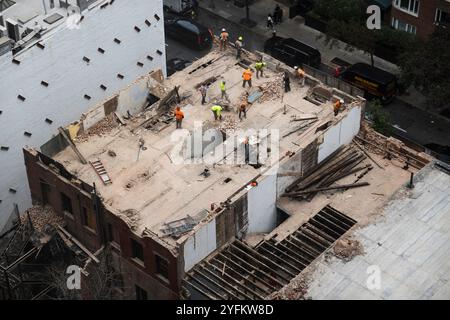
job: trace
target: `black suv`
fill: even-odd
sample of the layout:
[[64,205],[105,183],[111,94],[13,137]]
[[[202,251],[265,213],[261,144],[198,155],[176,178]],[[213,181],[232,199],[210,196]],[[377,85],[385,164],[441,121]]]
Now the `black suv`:
[[165,22],[165,31],[168,37],[172,38],[180,42],[193,49],[200,50],[212,47],[213,39],[213,34],[211,30],[204,26],[190,19],[184,18],[174,18],[172,19],[167,19]]
[[315,48],[291,38],[284,38],[276,36],[266,40],[264,47],[264,52],[268,53],[275,58],[279,60],[292,67],[297,66],[301,66],[304,64],[311,66],[315,68],[320,68],[321,62],[321,55],[319,51]]

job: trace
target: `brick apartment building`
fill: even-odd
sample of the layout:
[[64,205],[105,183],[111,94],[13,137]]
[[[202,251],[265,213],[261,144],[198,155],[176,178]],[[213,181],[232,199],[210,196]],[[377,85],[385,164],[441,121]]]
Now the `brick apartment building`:
[[440,26],[450,28],[450,0],[393,0],[391,10],[391,25],[396,29],[405,31],[417,35],[418,38],[422,40],[427,40],[431,34],[435,31],[436,27]]
[[[123,297],[141,299],[175,299],[183,296],[186,274],[205,258],[234,239],[242,239],[247,235],[259,235],[271,232],[279,223],[280,214],[276,204],[285,187],[298,178],[291,176],[266,175],[250,165],[233,165],[177,164],[172,161],[171,149],[174,143],[171,139],[175,123],[167,124],[166,114],[159,113],[148,118],[155,108],[141,109],[149,90],[161,99],[159,104],[163,106],[169,88],[181,86],[180,97],[189,96],[198,83],[213,81],[210,92],[218,92],[218,81],[211,80],[212,75],[226,79],[230,84],[242,71],[242,67],[236,64],[232,51],[223,57],[215,50],[185,70],[165,80],[160,77],[144,77],[82,117],[77,127],[79,135],[105,116],[127,115],[129,107],[137,117],[129,120],[120,119],[124,125],[116,126],[109,132],[102,135],[108,142],[94,134],[79,140],[73,123],[66,130],[74,137],[76,146],[89,162],[101,160],[112,182],[105,185],[89,163],[80,162],[61,134],[54,137],[38,150],[25,148],[24,153],[31,196],[34,202],[50,205],[58,215],[64,217],[66,231],[93,253],[109,243],[115,260],[114,269],[123,276]],[[296,90],[284,97],[284,103],[296,107],[283,111],[286,107],[278,100],[255,102],[241,125],[244,129],[253,128],[282,129],[286,135],[280,141],[280,151],[276,158],[281,170],[311,170],[338,148],[350,142],[359,130],[365,100],[331,88],[325,88],[316,78],[309,78],[304,88],[294,83]],[[195,121],[211,121],[211,111],[200,104],[195,94],[191,100],[182,104],[186,117],[182,127],[195,132]],[[255,79],[255,86],[266,81],[276,81],[277,62],[265,57],[269,67],[265,78]],[[296,113],[317,114],[317,120],[310,120],[295,129],[298,124],[291,121]],[[349,106],[336,117],[333,112],[333,101],[341,96]],[[315,91],[316,85],[324,102],[299,98]],[[230,100],[236,100],[243,93],[240,85],[229,89]],[[207,145],[203,148],[218,148],[224,145],[218,141],[214,146]],[[238,117],[235,113],[225,112],[225,117]],[[218,130],[219,122],[213,122],[213,130]],[[136,99],[136,95],[142,93],[144,100]],[[145,141],[145,148],[139,149],[141,141]],[[165,87],[158,95],[156,88]],[[202,154],[211,154],[204,149]]]

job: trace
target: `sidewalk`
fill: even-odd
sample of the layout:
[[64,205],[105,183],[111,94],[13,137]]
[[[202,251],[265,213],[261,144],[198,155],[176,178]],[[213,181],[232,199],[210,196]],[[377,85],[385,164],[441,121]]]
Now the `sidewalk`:
[[[302,17],[298,16],[293,19],[288,19],[289,8],[281,4],[279,4],[283,11],[283,21],[280,25],[276,25],[275,29],[278,36],[296,39],[317,48],[322,53],[322,61],[327,64],[334,58],[337,57],[352,64],[359,62],[370,63],[370,55],[367,54],[360,50],[345,50],[347,45],[339,40],[337,45],[330,49],[325,43],[325,38],[322,33],[305,25]],[[225,19],[241,25],[242,28],[250,30],[267,38],[272,37],[272,31],[266,27],[266,22],[268,13],[272,13],[277,3],[271,0],[255,0],[255,3],[249,6],[250,10],[250,18],[258,24],[252,29],[240,24],[241,19],[245,17],[245,8],[240,8],[234,5],[232,0],[228,1],[222,0],[199,0],[200,7]],[[387,71],[398,74],[399,70],[396,65],[375,56],[375,65]],[[210,7],[212,1],[215,8]]]
[[[237,24],[241,29],[260,35],[264,40],[272,36],[272,31],[266,27],[266,22],[268,13],[272,13],[277,3],[283,10],[283,22],[275,27],[278,36],[293,38],[317,48],[322,53],[322,62],[328,65],[333,58],[337,57],[352,64],[359,62],[371,63],[370,55],[358,49],[350,49],[346,50],[347,44],[338,40],[338,45],[336,45],[331,48],[325,44],[325,36],[320,32],[305,25],[303,17],[299,16],[292,19],[288,18],[289,12],[289,8],[281,3],[270,0],[255,0],[254,4],[250,5],[250,18],[258,23],[253,29],[240,24],[240,20],[246,16],[245,8],[240,8],[234,5],[232,0],[199,0],[200,7],[206,10],[210,13]],[[409,88],[408,93],[397,97],[400,100],[428,113],[426,98],[414,88]],[[390,62],[374,56],[375,66],[387,71],[398,75],[400,71],[396,65]],[[438,114],[433,113],[433,115],[441,120],[450,123],[450,120]],[[231,39],[238,36],[230,34]],[[211,3],[214,3],[214,8],[211,8]],[[252,50],[255,48],[247,48]]]

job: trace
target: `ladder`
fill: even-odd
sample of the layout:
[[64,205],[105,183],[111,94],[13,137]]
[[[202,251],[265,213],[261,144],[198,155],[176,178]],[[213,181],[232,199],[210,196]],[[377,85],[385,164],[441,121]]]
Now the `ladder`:
[[105,185],[111,184],[112,182],[102,163],[99,159],[98,159],[94,161],[90,161],[91,166],[92,166]]

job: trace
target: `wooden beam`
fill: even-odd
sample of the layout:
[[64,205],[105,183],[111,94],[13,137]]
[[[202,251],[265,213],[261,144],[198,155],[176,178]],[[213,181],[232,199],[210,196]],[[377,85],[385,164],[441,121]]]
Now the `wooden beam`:
[[59,230],[68,240],[73,242],[75,244],[84,252],[94,261],[97,263],[99,263],[100,262],[98,258],[93,254],[85,247],[75,238],[67,231],[59,225],[57,226]]
[[[196,290],[205,296],[212,300],[217,300],[217,298],[216,298],[199,287],[193,283],[185,280],[185,281],[188,285],[193,287]],[[224,297],[214,292],[211,292],[220,298],[221,299],[225,298]],[[190,277],[195,281],[199,283],[201,284],[199,285],[206,286],[189,275],[188,276]],[[210,289],[208,288],[207,288],[208,290]]]
[[[288,247],[287,245],[282,242],[287,241],[289,240],[285,239],[284,240],[276,244],[273,241],[272,243],[268,242],[270,244],[277,247],[282,247],[284,250],[287,250],[287,252],[285,251],[285,252],[295,256],[296,256],[295,261],[297,261],[297,263],[300,263],[305,269],[310,263],[310,261],[308,260],[297,252],[297,251],[293,249]],[[296,248],[299,248],[290,242],[288,242]],[[306,263],[305,261],[306,259]]]
[[65,130],[61,127],[58,128],[58,129],[62,137],[66,140],[70,147],[71,147],[78,157],[82,164],[87,164],[87,162],[83,155],[80,152],[69,136],[66,134]]
[[[195,274],[202,277],[208,281],[215,285],[219,288],[227,293],[229,297],[231,296],[238,300],[242,299],[241,298],[231,291],[229,290],[225,287],[209,276],[204,273],[202,269],[201,271],[199,266],[194,271]],[[224,283],[226,283],[221,278],[220,280]],[[209,285],[208,288],[210,288]]]
[[315,192],[331,190],[343,189],[347,189],[365,186],[371,185],[367,182],[362,182],[360,183],[350,184],[334,186],[319,188],[311,189],[297,192],[285,193],[280,196],[285,197],[295,197],[301,195],[303,195]]
[[[219,255],[222,257],[228,262],[244,271],[255,280],[256,279],[265,286],[272,289],[272,291],[267,291],[266,289],[262,288],[258,285],[257,286],[260,290],[266,292],[271,293],[283,287],[283,283],[279,283],[280,287],[279,288],[275,287],[269,283],[267,281],[256,274],[258,272],[262,274],[267,277],[270,277],[270,275],[266,275],[263,271],[259,270],[253,270],[251,271],[247,269],[241,265],[232,260],[228,257],[222,254]],[[224,263],[224,262],[216,257],[213,259],[219,262]],[[246,279],[242,274],[236,271],[242,278]],[[249,280],[247,279],[247,281],[251,281]]]
[[[292,261],[292,258],[284,252],[272,246],[267,242],[266,242],[261,245],[257,248],[264,250],[275,257],[276,257],[277,260],[281,260],[283,264],[285,264],[289,266],[291,268],[297,271],[297,273],[299,273],[303,270],[294,265],[290,262],[286,261],[287,260],[279,256],[273,252],[268,249],[265,245],[275,249],[276,252],[280,252],[283,256],[285,256],[290,260]],[[296,260],[293,261],[297,262]]]
[[379,167],[379,168],[384,170],[385,168],[381,166],[378,162],[374,160],[372,156],[368,154],[368,152],[355,140],[357,139],[353,139],[353,141],[358,148],[374,163]]
[[[203,267],[203,269],[215,277],[220,279],[229,286],[248,299],[255,299],[255,297],[260,299],[264,298],[258,294],[251,289],[241,283],[229,275],[225,272],[224,272],[222,276],[227,277],[228,281],[222,278],[212,271],[205,267]],[[216,266],[206,261],[205,264],[209,265],[212,269],[221,272]],[[234,284],[238,287],[236,287],[228,282],[226,282],[231,280]],[[251,292],[252,295],[253,293],[253,298],[251,295],[247,294],[247,292]]]
[[[268,241],[267,241],[263,244],[265,244],[272,248],[281,253],[292,261],[299,264],[300,264],[304,269],[307,265],[295,258],[290,255],[290,254],[295,255],[296,255],[294,251],[288,248],[285,248],[281,243],[281,242],[277,245]],[[277,247],[280,246],[288,250],[288,252],[285,251]],[[289,252],[289,255],[288,253]]]
[[303,242],[304,241],[298,238],[293,234],[291,234],[290,237],[292,240],[297,242],[300,243],[302,250],[309,255],[312,259],[313,260],[319,255],[322,253],[316,250],[318,249],[313,248],[309,245]]

